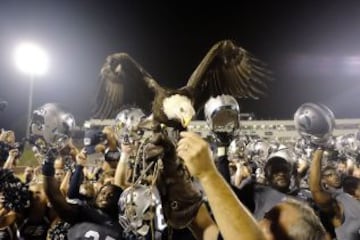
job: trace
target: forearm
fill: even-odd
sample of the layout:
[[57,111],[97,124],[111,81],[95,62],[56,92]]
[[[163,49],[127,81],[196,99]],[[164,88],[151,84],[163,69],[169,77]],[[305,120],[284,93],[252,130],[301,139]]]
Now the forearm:
[[13,169],[14,165],[15,158],[11,156],[9,156],[5,162],[3,168],[6,169]]
[[119,187],[123,189],[127,188],[130,184],[127,181],[127,172],[128,166],[129,156],[125,154],[122,154],[119,162],[118,162],[115,174],[114,184]]
[[209,203],[221,233],[224,239],[236,239],[257,240],[264,239],[263,234],[252,215],[238,199],[229,186],[219,173],[214,171],[212,173],[202,177],[200,181],[208,198]]
[[63,195],[63,196],[67,196],[67,195],[69,188],[69,184],[71,176],[71,171],[67,171],[67,172],[62,182],[61,181],[60,190]]
[[15,222],[16,218],[16,213],[13,211],[8,212],[8,211],[3,208],[0,211],[0,228],[3,228],[11,225]]
[[245,179],[242,174],[241,168],[237,168],[237,169],[234,175],[234,185],[238,187],[239,187],[243,180]]
[[50,176],[44,176],[44,190],[46,194],[49,201],[56,212],[59,216],[59,217],[65,221],[72,223],[78,215],[76,206],[73,206],[67,203],[58,186],[58,184],[54,177]]
[[320,205],[327,205],[331,203],[331,197],[329,193],[328,193],[322,188],[321,183],[321,168],[322,150],[316,150],[313,154],[313,156],[310,169],[309,182],[309,187],[312,194],[315,202]]
[[71,178],[70,183],[70,184],[67,196],[71,199],[79,198],[80,194],[79,192],[80,186],[83,180],[83,169],[84,167],[80,165],[76,165],[75,171],[74,172]]

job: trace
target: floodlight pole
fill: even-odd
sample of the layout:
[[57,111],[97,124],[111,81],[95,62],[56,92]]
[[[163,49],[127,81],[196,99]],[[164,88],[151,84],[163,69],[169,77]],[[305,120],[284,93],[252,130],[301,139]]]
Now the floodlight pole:
[[27,125],[26,132],[26,138],[29,139],[30,137],[30,126],[32,114],[32,109],[33,93],[34,77],[35,79],[34,73],[30,73],[30,82],[29,91],[28,108],[27,122],[26,127]]

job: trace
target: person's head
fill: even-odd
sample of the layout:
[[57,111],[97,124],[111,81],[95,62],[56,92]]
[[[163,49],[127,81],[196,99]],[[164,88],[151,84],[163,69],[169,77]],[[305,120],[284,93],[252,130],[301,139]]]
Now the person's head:
[[346,159],[341,159],[337,164],[337,170],[340,175],[343,174],[348,174],[348,168]]
[[335,167],[328,165],[329,166],[325,166],[321,173],[321,175],[322,183],[327,187],[335,188],[337,189],[341,187],[341,185],[342,185],[340,176]]
[[360,178],[355,177],[351,176],[346,176],[343,180],[343,191],[353,196],[355,199],[360,200]]
[[86,181],[81,184],[79,189],[79,193],[88,199],[93,199],[95,196],[95,190],[93,184],[90,182]]
[[57,169],[63,169],[65,165],[65,163],[62,157],[59,157],[55,159],[54,164],[54,168]]
[[15,143],[15,135],[14,131],[10,130],[6,131],[4,131],[4,142],[5,142],[10,145],[14,145]]
[[274,157],[274,158],[269,159],[266,164],[264,170],[266,179],[270,186],[282,192],[285,192],[289,190],[289,188],[291,181],[292,167],[290,163],[283,158],[278,157]]
[[34,168],[30,166],[29,166],[25,168],[24,171],[24,175],[25,183],[28,183],[32,181],[34,177]]
[[101,187],[96,197],[95,202],[96,207],[103,210],[105,212],[112,216],[117,217],[118,212],[117,209],[117,203],[122,191],[121,190],[120,188],[112,184],[106,184]]
[[260,226],[264,233],[267,240],[275,240],[279,239],[284,240],[326,240],[326,232],[324,228],[319,219],[312,209],[306,204],[297,200],[291,199],[287,199],[280,203],[267,212],[264,217],[259,223]]
[[59,184],[61,184],[65,176],[65,172],[63,168],[55,168],[55,172],[54,177]]
[[29,185],[29,191],[31,192],[31,196],[32,204],[33,205],[36,203],[38,203],[46,207],[47,201],[48,203],[46,195],[44,191],[43,184],[42,182],[31,182]]

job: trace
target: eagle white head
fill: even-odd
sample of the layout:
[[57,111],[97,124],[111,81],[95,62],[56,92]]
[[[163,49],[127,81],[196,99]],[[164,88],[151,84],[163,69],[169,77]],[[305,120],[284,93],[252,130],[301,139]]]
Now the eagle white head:
[[188,97],[179,94],[175,94],[168,97],[163,100],[163,110],[166,116],[169,120],[178,120],[185,129],[188,126],[192,119],[195,115],[195,111],[191,101]]

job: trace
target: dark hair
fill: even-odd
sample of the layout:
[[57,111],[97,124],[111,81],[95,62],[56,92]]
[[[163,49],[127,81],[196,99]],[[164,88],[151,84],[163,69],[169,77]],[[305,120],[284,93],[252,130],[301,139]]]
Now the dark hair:
[[353,196],[354,196],[356,190],[360,184],[360,179],[353,176],[346,176],[343,180],[343,191]]

